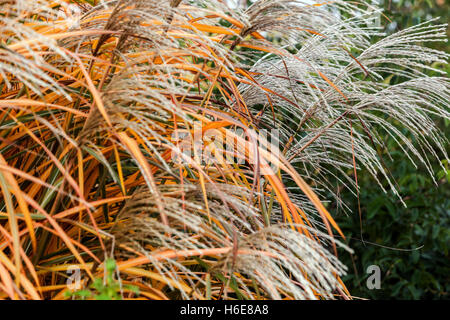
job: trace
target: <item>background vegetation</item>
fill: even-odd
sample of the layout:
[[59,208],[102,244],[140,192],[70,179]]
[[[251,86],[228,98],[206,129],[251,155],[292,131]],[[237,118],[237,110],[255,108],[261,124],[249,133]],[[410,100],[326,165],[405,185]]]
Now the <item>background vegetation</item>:
[[[343,192],[342,196],[351,208],[354,214],[348,215],[341,212],[337,217],[337,221],[349,239],[348,244],[356,251],[353,256],[343,252],[340,257],[350,267],[349,274],[344,278],[350,290],[355,296],[373,299],[450,299],[450,258],[449,254],[450,234],[450,165],[444,159],[442,161],[447,170],[443,170],[438,163],[433,163],[433,169],[438,185],[434,183],[424,166],[416,167],[406,159],[392,140],[388,139],[386,143],[394,160],[385,162],[397,182],[400,192],[407,206],[405,209],[392,193],[383,194],[365,169],[357,175],[361,189],[360,198],[362,214],[362,239],[382,246],[361,242],[360,223],[357,200],[353,194]],[[441,23],[450,22],[450,7],[448,1],[417,1],[384,1],[385,13],[393,22],[382,20],[388,31],[400,30],[438,16]],[[379,265],[382,273],[381,290],[368,290],[366,286],[367,275],[366,270],[369,265]],[[436,119],[440,129],[449,137],[450,133],[449,122]],[[449,52],[450,46],[448,42],[431,44],[431,47]],[[449,73],[450,69],[448,65],[440,66]],[[393,249],[381,248],[387,245]],[[385,159],[387,154],[385,149],[384,153]]]

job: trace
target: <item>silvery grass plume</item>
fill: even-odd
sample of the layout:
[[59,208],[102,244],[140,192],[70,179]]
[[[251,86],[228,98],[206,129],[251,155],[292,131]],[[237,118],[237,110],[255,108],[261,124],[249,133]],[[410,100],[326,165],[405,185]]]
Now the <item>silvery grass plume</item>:
[[[105,258],[116,258],[122,298],[136,298],[136,293],[126,290],[131,283],[139,288],[141,297],[152,299],[318,299],[352,298],[340,278],[347,271],[336,256],[337,246],[350,250],[334,238],[334,233],[344,236],[319,198],[324,191],[334,192],[329,180],[336,179],[353,192],[358,188],[348,170],[366,167],[377,180],[379,171],[396,191],[376,150],[383,147],[383,136],[391,135],[411,161],[422,162],[430,170],[430,161],[444,151],[446,141],[434,124],[433,117],[448,118],[449,80],[431,64],[447,62],[448,54],[426,48],[422,43],[445,40],[445,26],[425,23],[383,38],[373,22],[379,12],[365,3],[273,0],[255,1],[249,8],[231,7],[227,1],[187,0],[155,1],[28,1],[0,1],[1,46],[0,51],[1,100],[0,185],[2,191],[0,233],[0,298],[63,299],[71,296],[64,272],[74,266],[84,271],[80,286],[88,289],[91,282],[102,275]],[[259,134],[270,127],[280,129],[279,148]],[[222,137],[231,137],[236,148],[228,148]],[[414,144],[400,129],[407,128],[414,138]],[[388,77],[402,80],[392,86]],[[195,146],[186,154],[185,145]]]

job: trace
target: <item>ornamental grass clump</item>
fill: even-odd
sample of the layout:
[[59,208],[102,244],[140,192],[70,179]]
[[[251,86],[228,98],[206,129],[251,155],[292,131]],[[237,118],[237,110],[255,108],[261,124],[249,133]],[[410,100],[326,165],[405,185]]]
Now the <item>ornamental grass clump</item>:
[[[423,164],[432,174],[430,162],[445,156],[446,141],[432,120],[449,117],[450,81],[438,66],[447,62],[448,54],[425,47],[428,42],[446,40],[445,27],[430,21],[385,37],[376,23],[382,12],[365,3],[346,1],[318,1],[258,0],[246,8],[234,6],[233,1],[187,0],[158,1],[154,0],[73,1],[0,0],[0,299],[66,299],[80,296],[76,290],[87,290],[106,273],[105,261],[111,262],[117,272],[107,274],[122,299],[344,299],[352,298],[341,279],[347,270],[337,255],[337,247],[348,248],[336,238],[345,238],[324,203],[327,199],[345,208],[332,181],[358,195],[357,171],[364,166],[377,182],[387,181],[395,194],[397,189],[379,154],[386,136],[393,137],[409,161]],[[75,284],[71,275],[75,269],[80,272]]]

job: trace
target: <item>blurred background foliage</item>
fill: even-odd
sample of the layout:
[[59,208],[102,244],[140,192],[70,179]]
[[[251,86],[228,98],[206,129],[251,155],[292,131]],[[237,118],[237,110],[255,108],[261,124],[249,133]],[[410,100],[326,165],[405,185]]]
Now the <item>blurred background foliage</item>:
[[[442,161],[445,170],[437,163],[433,163],[434,174],[439,185],[435,184],[424,166],[415,167],[402,153],[392,139],[386,139],[386,146],[394,160],[387,162],[387,151],[382,152],[387,167],[396,180],[399,191],[408,208],[405,208],[393,193],[384,194],[372,177],[365,170],[358,171],[358,181],[360,188],[360,198],[362,218],[362,229],[361,231],[357,199],[347,191],[340,194],[351,210],[351,215],[335,209],[337,221],[347,237],[346,241],[355,252],[351,255],[342,251],[339,258],[349,267],[348,275],[344,280],[351,293],[356,297],[375,299],[450,299],[450,259],[449,255],[450,235],[450,164]],[[382,18],[381,23],[388,33],[439,17],[436,23],[448,23],[450,10],[449,1],[443,0],[406,0],[393,1],[385,0],[382,4],[385,9],[384,13],[391,21]],[[373,273],[367,274],[366,270],[371,265],[378,265],[381,270],[381,289],[369,290],[366,285],[367,278]],[[449,52],[449,42],[426,44],[433,48]],[[439,124],[446,138],[450,136],[450,124],[442,120]],[[450,73],[450,66],[440,66]],[[365,242],[361,241],[361,233]]]

